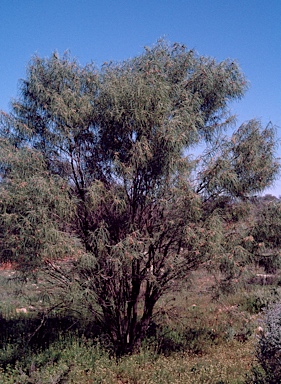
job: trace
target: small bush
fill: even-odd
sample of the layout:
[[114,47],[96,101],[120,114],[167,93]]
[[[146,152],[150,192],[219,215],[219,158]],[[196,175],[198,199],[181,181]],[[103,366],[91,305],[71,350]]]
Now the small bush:
[[257,352],[257,358],[260,365],[260,368],[256,366],[252,369],[253,381],[255,383],[266,384],[268,383],[273,384],[277,384],[281,382],[281,303],[277,303],[268,308],[265,312],[265,317],[263,323],[263,330],[259,338]]

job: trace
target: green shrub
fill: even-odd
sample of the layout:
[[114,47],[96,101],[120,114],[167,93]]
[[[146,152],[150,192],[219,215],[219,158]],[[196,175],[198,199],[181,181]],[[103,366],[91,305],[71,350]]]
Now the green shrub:
[[272,287],[274,288],[255,290],[254,292],[246,294],[243,298],[240,303],[241,308],[251,314],[258,314],[264,309],[268,308],[268,306],[277,301],[279,297],[279,293],[275,287]]
[[149,348],[154,347],[155,353],[169,356],[175,352],[187,352],[193,354],[202,354],[208,351],[212,346],[217,345],[222,337],[216,330],[205,327],[184,327],[173,328],[165,326],[160,327],[154,329],[154,334],[149,337],[144,344],[144,347],[149,346]]

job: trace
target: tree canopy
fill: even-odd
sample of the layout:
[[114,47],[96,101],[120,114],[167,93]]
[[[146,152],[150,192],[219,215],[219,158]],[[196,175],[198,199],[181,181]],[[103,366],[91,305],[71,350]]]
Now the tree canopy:
[[[258,120],[252,120],[242,125],[231,137],[226,137],[227,129],[235,123],[235,117],[230,114],[229,103],[242,97],[247,88],[247,83],[237,64],[230,60],[220,62],[201,56],[179,44],[170,45],[160,40],[154,47],[148,48],[139,56],[120,63],[106,63],[100,68],[90,65],[82,66],[68,55],[61,57],[56,52],[49,58],[34,57],[29,64],[26,79],[20,83],[20,97],[13,103],[10,115],[2,114],[0,150],[1,187],[0,224],[2,229],[0,254],[3,260],[12,259],[23,269],[43,266],[47,262],[51,274],[55,278],[57,269],[51,260],[64,256],[73,257],[73,273],[65,280],[65,284],[74,284],[93,316],[105,324],[118,352],[129,352],[138,348],[148,329],[156,303],[165,292],[176,287],[178,281],[186,277],[190,271],[224,251],[224,223],[220,208],[222,198],[244,199],[263,190],[274,181],[280,167],[275,156],[274,128],[270,125],[264,128]],[[199,156],[192,156],[196,146],[203,143],[207,149]]]

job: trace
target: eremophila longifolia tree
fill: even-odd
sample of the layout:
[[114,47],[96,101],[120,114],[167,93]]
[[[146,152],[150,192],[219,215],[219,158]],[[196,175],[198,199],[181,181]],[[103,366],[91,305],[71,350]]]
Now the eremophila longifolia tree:
[[[56,256],[55,250],[67,238],[76,240],[76,247],[83,251],[80,256],[77,249],[72,276],[58,281],[75,286],[82,305],[90,310],[93,317],[105,325],[118,353],[134,352],[138,349],[148,330],[156,303],[163,294],[170,290],[192,270],[222,251],[224,243],[223,224],[215,203],[223,195],[240,197],[260,191],[274,180],[278,167],[274,157],[274,140],[271,129],[263,130],[255,120],[242,126],[230,141],[224,137],[226,130],[234,121],[228,110],[229,102],[241,98],[246,88],[246,82],[236,63],[229,60],[221,62],[200,56],[180,44],[170,45],[160,40],[156,45],[139,56],[120,63],[106,63],[100,68],[90,65],[83,67],[67,55],[60,58],[55,53],[49,58],[34,57],[28,67],[26,80],[21,82],[19,99],[13,103],[12,113],[2,121],[1,167],[2,173],[1,194],[9,197],[1,203],[1,224],[5,229],[2,235],[1,253],[27,263],[32,247],[29,241],[29,253],[25,253],[24,247],[17,248],[18,232],[24,240],[36,235],[36,230],[43,230],[42,245],[35,251],[40,262],[45,263],[48,246],[55,248],[51,255]],[[23,225],[30,212],[25,200],[44,213],[38,216],[34,226],[27,227]],[[190,155],[197,145],[206,143],[207,149],[200,162]],[[36,158],[41,168],[32,165],[29,176],[23,176],[22,170]],[[259,137],[259,148],[254,147],[250,137],[252,132]],[[58,245],[50,238],[49,231],[60,234]],[[12,160],[15,153],[20,160],[15,165]],[[9,145],[11,155],[3,148]],[[21,186],[21,176],[27,185]],[[47,184],[52,186],[47,194]]]

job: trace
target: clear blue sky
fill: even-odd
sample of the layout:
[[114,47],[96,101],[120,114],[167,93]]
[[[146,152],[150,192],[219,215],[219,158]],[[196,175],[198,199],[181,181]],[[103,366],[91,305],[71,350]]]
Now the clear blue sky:
[[[184,43],[187,47],[196,49],[199,54],[214,57],[218,60],[229,58],[237,60],[250,83],[250,88],[243,100],[231,106],[233,113],[237,114],[239,124],[252,118],[260,118],[265,125],[270,121],[277,126],[278,135],[281,140],[281,0],[62,0],[0,0],[0,109],[8,111],[9,101],[17,95],[18,80],[25,77],[26,67],[32,55],[49,56],[55,49],[61,54],[68,49],[83,65],[91,61],[99,65],[108,60],[118,61],[129,58],[141,53],[145,45],[151,46],[161,37],[165,37],[168,41]],[[281,195],[281,180],[269,191],[277,195]],[[278,151],[281,158],[281,146]]]

